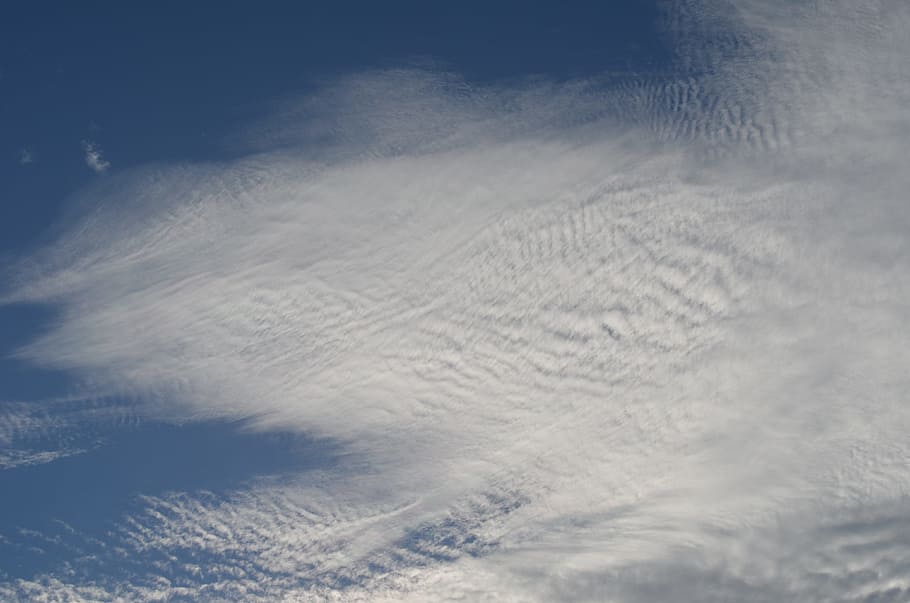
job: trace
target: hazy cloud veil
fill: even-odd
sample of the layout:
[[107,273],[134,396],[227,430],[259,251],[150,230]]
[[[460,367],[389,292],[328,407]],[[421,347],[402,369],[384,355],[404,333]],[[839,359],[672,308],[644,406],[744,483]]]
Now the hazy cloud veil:
[[[127,575],[101,565],[91,582],[56,573],[0,584],[1,598],[232,600],[760,601],[907,600],[910,596],[910,408],[910,322],[910,221],[905,192],[910,189],[910,5],[902,0],[684,1],[667,4],[663,23],[676,51],[672,74],[477,88],[447,72],[395,70],[346,76],[236,136],[249,155],[228,163],[155,166],[107,176],[75,201],[80,218],[46,248],[8,268],[4,301],[52,303],[60,312],[52,328],[19,351],[24,359],[77,374],[91,397],[133,399],[136,413],[168,420],[245,416],[255,429],[301,431],[339,444],[332,467],[279,483],[265,480],[222,499],[187,493],[145,499],[146,512],[125,517],[108,544],[156,563]],[[5,418],[7,430],[49,429],[37,420]]]

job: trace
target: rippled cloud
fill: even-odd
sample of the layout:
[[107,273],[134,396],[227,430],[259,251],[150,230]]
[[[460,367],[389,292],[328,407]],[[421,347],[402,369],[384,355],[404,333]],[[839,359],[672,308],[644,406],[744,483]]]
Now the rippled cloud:
[[910,538],[899,525],[908,493],[908,283],[907,135],[910,119],[910,10],[903,2],[788,2],[770,1],[668,3],[664,26],[677,51],[672,76],[475,86],[448,72],[393,70],[346,76],[236,135],[251,153],[231,162],[151,166],[111,175],[81,193],[79,219],[52,244],[12,267],[4,301],[54,303],[61,314],[51,329],[18,350],[19,357],[40,366],[74,372],[94,396],[124,395],[145,416],[166,420],[243,419],[256,431],[296,431],[337,443],[333,464],[286,482],[259,481],[224,498],[177,492],[144,498],[144,508],[123,518],[107,545],[155,563],[124,572],[100,564],[89,581],[52,573],[0,585],[7,599],[53,592],[83,599],[390,600],[665,600],[901,600],[909,595]]

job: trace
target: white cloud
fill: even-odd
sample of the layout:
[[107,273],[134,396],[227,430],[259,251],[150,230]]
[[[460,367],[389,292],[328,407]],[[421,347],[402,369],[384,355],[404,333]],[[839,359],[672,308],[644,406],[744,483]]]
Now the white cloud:
[[82,143],[86,165],[95,172],[100,174],[106,172],[110,166],[110,162],[104,159],[102,153],[100,146],[95,142],[88,140],[83,140]]
[[22,149],[20,152],[19,161],[20,165],[27,165],[32,163],[35,161],[35,157],[33,151],[29,149]]
[[137,418],[128,402],[73,395],[52,399],[21,401],[0,401],[0,470],[45,463],[67,456],[81,453],[97,445],[96,438],[84,435],[100,428],[113,425],[124,426],[137,423]]
[[[246,416],[261,429],[295,429],[334,439],[346,450],[333,469],[281,486],[261,484],[223,501],[188,494],[147,500],[147,513],[127,517],[119,537],[128,551],[162,553],[161,582],[110,578],[110,597],[144,598],[155,592],[247,600],[320,596],[350,600],[463,598],[501,600],[654,600],[676,591],[693,600],[854,599],[897,592],[910,552],[907,535],[882,536],[876,513],[897,517],[910,488],[907,434],[908,294],[907,140],[910,9],[900,2],[832,2],[803,9],[789,1],[678,3],[668,13],[668,27],[679,36],[679,80],[474,89],[450,76],[395,71],[349,77],[245,135],[261,152],[234,163],[149,168],[86,194],[92,209],[58,242],[22,265],[6,295],[10,301],[56,301],[63,309],[60,323],[21,352],[35,363],[74,371],[100,388],[136,396],[159,418]],[[89,586],[47,583],[8,586],[10,594]],[[212,560],[203,579],[183,578],[194,555]],[[818,577],[826,573],[850,582],[832,590]],[[878,563],[895,571],[859,572]]]

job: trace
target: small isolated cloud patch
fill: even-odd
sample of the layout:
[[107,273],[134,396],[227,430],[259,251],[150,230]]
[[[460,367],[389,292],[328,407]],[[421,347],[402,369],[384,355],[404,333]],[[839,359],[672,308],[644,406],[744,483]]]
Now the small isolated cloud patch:
[[27,165],[33,163],[35,159],[34,153],[29,149],[23,149],[20,151],[19,162],[20,165]]
[[104,159],[100,146],[95,142],[88,140],[83,140],[82,143],[86,165],[97,173],[104,173],[110,166],[110,162]]

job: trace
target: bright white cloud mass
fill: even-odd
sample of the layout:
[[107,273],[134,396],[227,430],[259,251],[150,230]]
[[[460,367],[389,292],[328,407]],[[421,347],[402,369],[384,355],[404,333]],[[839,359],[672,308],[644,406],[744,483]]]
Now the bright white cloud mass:
[[0,598],[72,600],[595,601],[902,601],[910,599],[910,407],[910,277],[910,170],[910,5],[901,0],[794,2],[787,0],[691,1],[668,7],[665,28],[676,49],[676,75],[476,88],[450,73],[390,70],[344,77],[237,136],[251,154],[228,163],[160,165],[113,175],[82,192],[79,217],[50,246],[12,267],[4,300],[53,303],[61,313],[50,330],[20,349],[23,359],[79,375],[89,396],[125,396],[146,416],[173,421],[247,417],[253,429],[297,431],[338,443],[332,465],[293,480],[260,480],[224,499],[191,492],[148,497],[105,543],[145,565],[128,573],[98,567],[90,581],[61,572],[0,584]]

